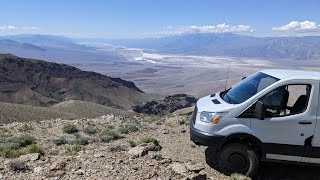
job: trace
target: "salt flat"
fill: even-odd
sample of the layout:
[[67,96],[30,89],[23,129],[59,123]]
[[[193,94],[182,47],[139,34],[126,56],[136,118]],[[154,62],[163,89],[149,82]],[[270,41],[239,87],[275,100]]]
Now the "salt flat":
[[242,79],[242,77],[247,76],[259,70],[273,68],[294,69],[320,71],[320,60],[304,60],[282,59],[268,59],[224,57],[196,56],[177,54],[167,54],[145,53],[139,49],[127,49],[123,48],[118,48],[118,52],[127,58],[128,62],[109,63],[109,62],[94,64],[89,63],[85,64],[77,64],[78,67],[84,70],[95,71],[109,76],[118,77],[134,82],[140,88],[146,92],[166,95],[176,93],[184,93],[200,97],[215,92],[223,90],[225,88],[228,69],[229,67],[229,78],[227,82],[227,87],[231,86]]

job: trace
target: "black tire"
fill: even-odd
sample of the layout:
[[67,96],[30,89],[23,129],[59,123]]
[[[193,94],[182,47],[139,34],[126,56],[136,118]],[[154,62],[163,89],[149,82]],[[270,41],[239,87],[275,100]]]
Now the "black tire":
[[249,146],[244,144],[237,143],[234,143],[224,146],[218,155],[218,164],[223,173],[230,175],[233,173],[240,173],[247,176],[253,177],[257,174],[259,167],[259,159],[257,155],[253,149]]
[[209,146],[205,151],[205,153],[206,163],[212,168],[217,169],[218,167],[217,157],[218,151],[217,152],[216,148],[212,147]]

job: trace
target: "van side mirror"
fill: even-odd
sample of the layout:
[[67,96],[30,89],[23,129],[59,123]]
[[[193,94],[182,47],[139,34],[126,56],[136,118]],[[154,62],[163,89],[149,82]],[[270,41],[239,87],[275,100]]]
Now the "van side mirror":
[[242,80],[243,80],[247,77],[243,77]]
[[265,118],[265,107],[262,101],[257,101],[256,105],[255,106],[255,113],[257,118],[261,120],[264,120]]

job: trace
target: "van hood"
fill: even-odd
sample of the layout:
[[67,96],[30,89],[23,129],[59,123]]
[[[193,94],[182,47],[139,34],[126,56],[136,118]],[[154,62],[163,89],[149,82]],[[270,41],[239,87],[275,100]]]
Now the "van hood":
[[220,92],[213,95],[206,96],[202,98],[197,101],[197,106],[198,112],[206,111],[209,112],[227,112],[234,108],[236,106],[233,104],[229,104],[224,101],[220,96]]

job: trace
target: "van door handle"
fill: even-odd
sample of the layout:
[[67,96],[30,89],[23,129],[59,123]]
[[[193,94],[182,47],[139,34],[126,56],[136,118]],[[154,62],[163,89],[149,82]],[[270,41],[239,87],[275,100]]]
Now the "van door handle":
[[313,123],[309,121],[308,121],[301,121],[298,123],[304,125],[311,124]]

